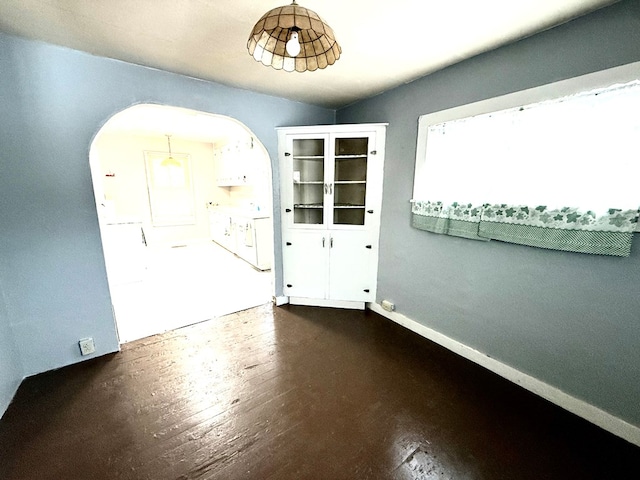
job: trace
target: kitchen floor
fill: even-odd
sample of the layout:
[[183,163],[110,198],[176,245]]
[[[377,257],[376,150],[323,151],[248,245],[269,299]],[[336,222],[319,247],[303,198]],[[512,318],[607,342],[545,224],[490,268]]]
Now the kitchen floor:
[[122,282],[110,286],[116,316],[120,342],[124,343],[261,305],[271,301],[273,292],[271,271],[261,272],[214,242],[205,242],[186,246],[166,247],[146,247],[141,251],[143,268],[141,277],[138,281]]

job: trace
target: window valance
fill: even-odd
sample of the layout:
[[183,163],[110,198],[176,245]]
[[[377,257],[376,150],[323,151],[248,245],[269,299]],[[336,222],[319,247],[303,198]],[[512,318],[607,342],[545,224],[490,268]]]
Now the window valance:
[[638,223],[639,209],[631,210],[611,209],[605,213],[600,214],[571,207],[552,209],[542,206],[533,206],[498,204],[489,204],[477,205],[455,202],[447,206],[438,201],[412,201],[412,225],[416,228],[430,232],[486,241],[495,240],[548,249],[603,255],[629,256],[633,235]]

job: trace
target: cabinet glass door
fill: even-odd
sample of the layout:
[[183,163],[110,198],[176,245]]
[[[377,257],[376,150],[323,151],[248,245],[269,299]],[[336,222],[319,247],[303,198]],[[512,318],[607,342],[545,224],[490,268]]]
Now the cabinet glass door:
[[325,138],[305,138],[303,139],[293,139],[292,151],[293,163],[292,169],[293,195],[293,224],[324,224],[325,177]]
[[365,225],[365,217],[369,136],[353,138],[336,138],[334,155],[333,208],[333,225]]

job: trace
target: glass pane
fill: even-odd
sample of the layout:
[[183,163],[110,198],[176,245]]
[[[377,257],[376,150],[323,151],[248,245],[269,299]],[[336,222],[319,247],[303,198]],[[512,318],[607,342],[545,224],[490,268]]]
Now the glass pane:
[[334,206],[360,206],[365,207],[366,183],[344,183],[346,184],[336,183],[335,185]]
[[335,153],[337,156],[344,155],[367,155],[368,137],[363,137],[359,138],[336,138]]
[[334,224],[351,225],[364,225],[364,220],[365,208],[351,208],[349,209],[334,209],[334,217],[333,222]]
[[304,184],[308,182],[319,182],[323,183],[324,179],[324,167],[323,158],[315,159],[306,159],[298,157],[294,157],[293,162],[293,178],[294,184]]
[[323,203],[324,199],[324,139],[293,139],[293,167],[292,178],[293,182],[294,224],[322,224],[324,215]]
[[293,142],[293,157],[302,156],[324,156],[324,139],[294,139]]
[[294,184],[294,206],[304,207],[305,206],[319,208],[323,207],[323,201],[324,197],[323,192],[323,184],[302,184]]
[[359,181],[366,182],[367,164],[367,156],[349,159],[336,159],[335,166],[335,181]]
[[361,138],[337,138],[335,142],[334,206],[333,217],[333,224],[352,225],[364,225],[364,218],[366,194],[368,137]]
[[294,223],[299,224],[323,224],[323,210],[319,208],[300,208],[294,207]]

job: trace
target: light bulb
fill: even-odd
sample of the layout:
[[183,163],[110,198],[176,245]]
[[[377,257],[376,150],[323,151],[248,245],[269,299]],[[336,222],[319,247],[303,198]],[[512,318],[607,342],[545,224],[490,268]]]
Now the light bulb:
[[298,38],[298,33],[294,31],[291,33],[291,37],[286,44],[286,50],[288,54],[292,57],[296,57],[301,51],[301,47]]

